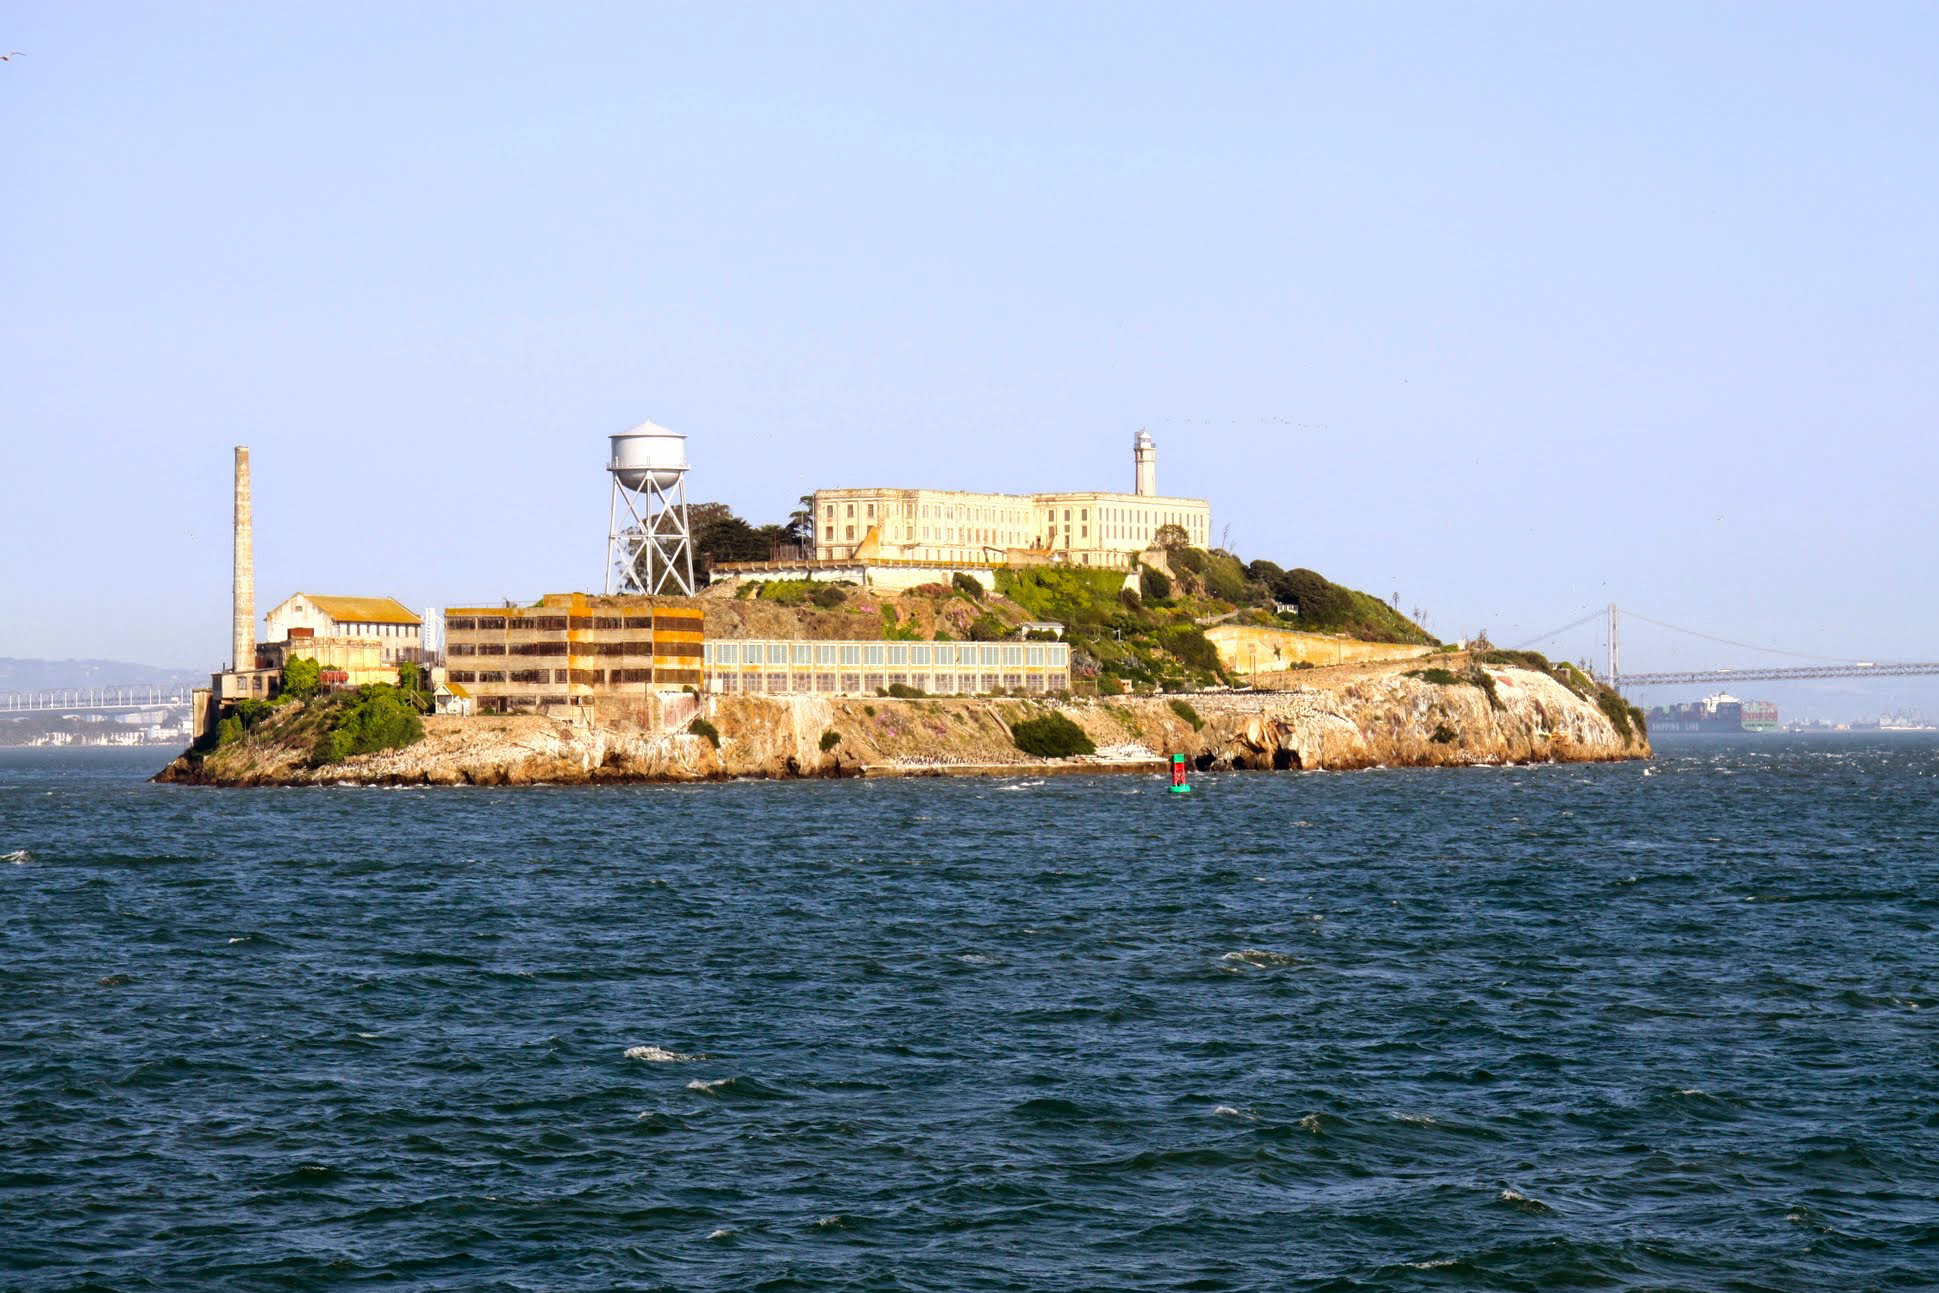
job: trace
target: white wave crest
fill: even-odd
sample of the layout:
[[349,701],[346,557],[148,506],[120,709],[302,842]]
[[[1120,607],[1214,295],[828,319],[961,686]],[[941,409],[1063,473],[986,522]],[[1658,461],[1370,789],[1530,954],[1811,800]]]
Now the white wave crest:
[[707,1240],[721,1240],[731,1238],[735,1232],[730,1228],[722,1227],[714,1230],[707,1235]]
[[693,1054],[677,1052],[653,1045],[636,1045],[625,1050],[623,1057],[638,1061],[660,1063],[670,1063],[691,1062],[708,1058],[703,1054]]
[[697,1079],[686,1084],[686,1089],[711,1095],[731,1084],[734,1079],[729,1077],[710,1081]]
[[15,864],[24,864],[32,860],[32,854],[27,849],[19,849],[0,856],[4,861]]

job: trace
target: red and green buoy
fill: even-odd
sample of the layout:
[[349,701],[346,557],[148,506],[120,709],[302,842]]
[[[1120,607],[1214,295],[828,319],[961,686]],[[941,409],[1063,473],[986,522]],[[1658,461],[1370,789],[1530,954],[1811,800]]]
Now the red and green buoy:
[[1187,778],[1188,770],[1185,754],[1176,753],[1171,756],[1170,763],[1171,784],[1168,791],[1173,794],[1191,794],[1192,788]]

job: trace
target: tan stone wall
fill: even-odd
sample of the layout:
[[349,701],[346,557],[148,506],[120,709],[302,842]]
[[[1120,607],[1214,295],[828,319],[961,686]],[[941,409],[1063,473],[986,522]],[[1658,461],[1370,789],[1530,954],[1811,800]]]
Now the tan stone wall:
[[1279,671],[1302,664],[1323,665],[1411,659],[1429,654],[1434,648],[1421,645],[1365,642],[1328,635],[1264,627],[1223,624],[1206,628],[1205,635],[1213,643],[1227,671],[1241,675]]

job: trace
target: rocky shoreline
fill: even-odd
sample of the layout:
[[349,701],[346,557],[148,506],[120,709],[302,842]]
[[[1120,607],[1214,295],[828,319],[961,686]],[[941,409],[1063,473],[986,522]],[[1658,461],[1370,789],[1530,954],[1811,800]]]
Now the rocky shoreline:
[[[184,753],[157,776],[157,781],[226,786],[359,785],[539,785],[699,781],[750,778],[1000,775],[1158,770],[1176,752],[1200,769],[1340,770],[1381,766],[1452,766],[1546,762],[1605,762],[1650,757],[1649,740],[1639,731],[1626,732],[1594,701],[1540,670],[1449,660],[1464,676],[1394,664],[1311,671],[1311,679],[1279,691],[1045,700],[1010,698],[831,699],[812,697],[709,696],[702,712],[719,736],[652,730],[627,721],[576,724],[534,716],[427,718],[425,739],[410,746],[313,767],[307,743],[278,738],[278,723],[204,756]],[[1099,753],[1065,759],[1039,759],[1017,750],[1008,725],[1052,709],[1084,728]]]

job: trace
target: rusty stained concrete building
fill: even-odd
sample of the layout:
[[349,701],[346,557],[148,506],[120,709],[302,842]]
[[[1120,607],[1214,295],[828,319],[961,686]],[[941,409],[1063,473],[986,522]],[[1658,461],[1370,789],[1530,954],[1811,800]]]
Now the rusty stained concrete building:
[[559,717],[621,716],[658,717],[665,694],[705,690],[704,611],[660,597],[547,594],[534,606],[453,606],[445,609],[445,679],[470,695],[475,713],[537,712]]

